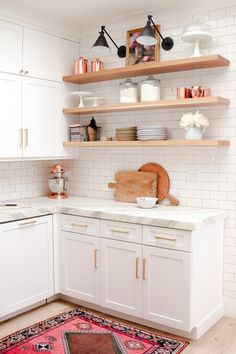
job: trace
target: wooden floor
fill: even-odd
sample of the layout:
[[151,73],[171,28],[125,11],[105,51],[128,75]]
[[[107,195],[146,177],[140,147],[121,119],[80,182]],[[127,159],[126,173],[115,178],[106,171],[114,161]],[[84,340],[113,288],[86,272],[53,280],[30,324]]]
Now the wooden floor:
[[[236,319],[223,318],[198,341],[191,341],[190,345],[184,350],[183,354],[236,354]],[[49,304],[42,306],[4,322],[0,324],[0,338],[1,338],[13,332],[50,317],[75,307],[75,305],[61,300],[57,300]],[[147,328],[136,324],[136,327]],[[161,333],[154,330],[151,331]]]

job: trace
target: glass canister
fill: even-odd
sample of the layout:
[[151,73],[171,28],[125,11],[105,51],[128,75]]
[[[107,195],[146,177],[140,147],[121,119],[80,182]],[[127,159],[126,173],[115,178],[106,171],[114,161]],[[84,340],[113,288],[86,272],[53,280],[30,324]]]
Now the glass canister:
[[120,102],[123,103],[133,103],[138,102],[138,84],[134,82],[130,79],[128,79],[121,83],[120,84]]
[[149,77],[141,82],[141,102],[146,101],[156,101],[160,100],[160,80],[156,79],[152,76],[149,76]]

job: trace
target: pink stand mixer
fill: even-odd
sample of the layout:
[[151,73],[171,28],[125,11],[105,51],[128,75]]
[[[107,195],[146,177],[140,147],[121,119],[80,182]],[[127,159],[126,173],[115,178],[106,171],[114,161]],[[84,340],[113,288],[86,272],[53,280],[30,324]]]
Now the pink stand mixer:
[[56,199],[63,199],[68,198],[67,190],[68,186],[69,178],[67,177],[63,167],[61,164],[56,164],[52,166],[48,183],[49,188],[51,192],[48,196],[49,198]]

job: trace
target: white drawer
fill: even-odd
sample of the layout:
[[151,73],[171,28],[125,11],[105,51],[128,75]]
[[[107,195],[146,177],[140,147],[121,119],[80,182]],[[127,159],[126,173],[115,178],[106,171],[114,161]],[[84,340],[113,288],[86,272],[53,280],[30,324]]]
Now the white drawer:
[[142,243],[142,227],[141,225],[123,222],[111,221],[106,220],[102,220],[101,223],[101,237],[107,238],[124,241],[139,243]]
[[191,251],[191,232],[183,230],[165,228],[148,226],[143,226],[143,244],[148,245],[161,247],[166,248],[179,250],[186,251]]
[[92,218],[70,215],[63,214],[62,216],[61,214],[61,229],[64,231],[68,231],[80,234],[82,234],[94,236],[100,236],[100,220]]

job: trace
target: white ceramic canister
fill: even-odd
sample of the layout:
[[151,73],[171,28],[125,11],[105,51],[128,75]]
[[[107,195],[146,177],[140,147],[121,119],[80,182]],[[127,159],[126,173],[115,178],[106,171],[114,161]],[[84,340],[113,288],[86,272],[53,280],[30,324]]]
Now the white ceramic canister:
[[156,79],[152,76],[149,76],[149,77],[141,82],[141,102],[148,101],[159,101],[160,99],[160,80]]
[[134,103],[138,102],[138,84],[134,82],[131,79],[127,79],[127,80],[121,83],[120,84],[120,102],[123,103]]

